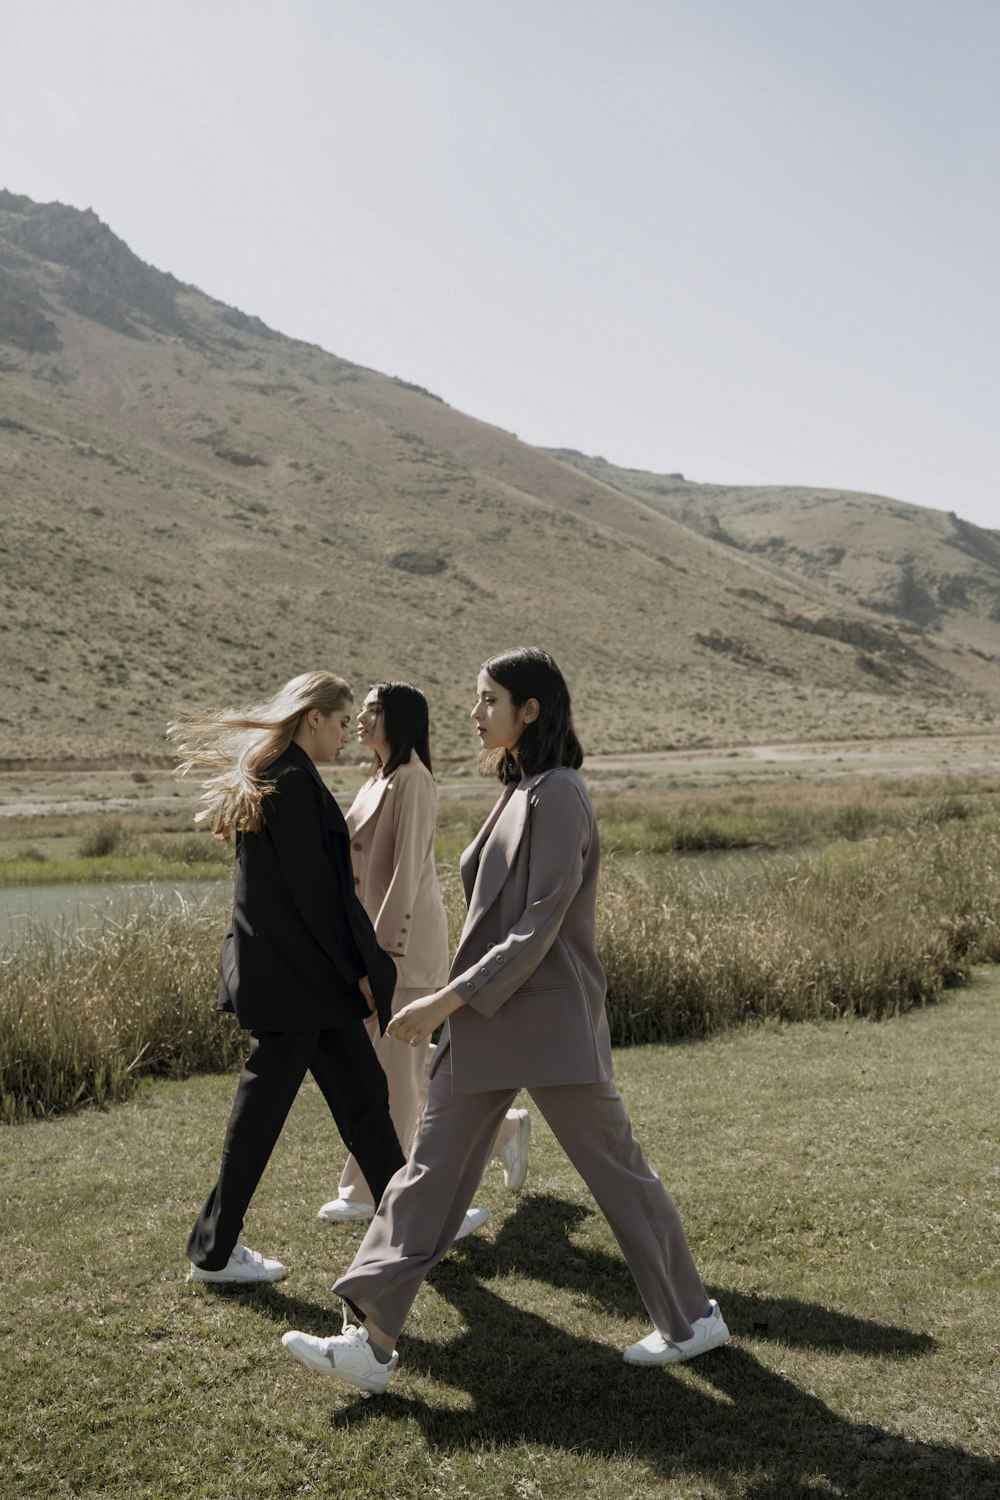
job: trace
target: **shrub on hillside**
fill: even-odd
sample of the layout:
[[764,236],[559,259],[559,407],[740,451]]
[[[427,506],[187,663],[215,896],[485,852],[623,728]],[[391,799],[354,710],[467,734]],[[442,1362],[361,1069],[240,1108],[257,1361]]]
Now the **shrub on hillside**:
[[81,839],[79,845],[79,856],[86,858],[100,858],[123,852],[127,843],[126,829],[121,822],[111,819],[104,819],[97,822]]

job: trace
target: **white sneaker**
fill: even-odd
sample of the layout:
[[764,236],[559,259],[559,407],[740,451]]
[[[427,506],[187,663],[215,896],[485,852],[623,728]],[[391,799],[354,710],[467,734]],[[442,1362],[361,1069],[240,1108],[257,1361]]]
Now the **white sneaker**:
[[509,1191],[516,1194],[522,1189],[527,1175],[531,1130],[530,1115],[526,1109],[517,1109],[511,1113],[518,1115],[518,1128],[512,1137],[499,1151],[498,1156],[502,1166],[505,1186]]
[[324,1204],[318,1212],[318,1218],[324,1221],[334,1223],[367,1222],[373,1218],[375,1210],[374,1205],[338,1197]]
[[234,1248],[225,1267],[218,1270],[205,1270],[191,1263],[187,1278],[188,1282],[228,1283],[245,1283],[275,1282],[285,1278],[288,1273],[287,1267],[276,1260],[267,1259],[260,1254],[238,1243]]
[[455,1236],[454,1242],[459,1241],[482,1226],[489,1218],[488,1210],[480,1207],[474,1207],[467,1210],[463,1222]]
[[645,1338],[627,1347],[624,1352],[624,1361],[635,1364],[658,1365],[687,1361],[728,1341],[730,1334],[716,1301],[710,1300],[710,1313],[693,1322],[694,1334],[686,1340],[675,1342],[669,1340],[656,1330]]
[[309,1369],[339,1378],[350,1385],[375,1393],[385,1393],[391,1374],[398,1364],[398,1353],[394,1352],[386,1364],[379,1362],[370,1349],[367,1329],[346,1324],[342,1335],[320,1338],[296,1331],[286,1332],[282,1337],[282,1344],[295,1359]]

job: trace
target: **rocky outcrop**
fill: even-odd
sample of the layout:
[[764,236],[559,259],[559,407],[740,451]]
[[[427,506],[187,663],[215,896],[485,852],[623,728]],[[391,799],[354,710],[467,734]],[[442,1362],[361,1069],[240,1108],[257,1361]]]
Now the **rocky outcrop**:
[[29,278],[6,269],[0,264],[0,340],[34,353],[50,353],[62,347],[56,325],[46,312],[48,305]]
[[90,210],[82,211],[57,203],[40,205],[6,192],[0,195],[0,239],[42,261],[65,268],[73,274],[65,283],[77,304],[88,301],[100,310],[98,321],[107,322],[111,315],[110,304],[118,305],[116,316],[130,324],[129,312],[142,314],[155,328],[181,334],[185,326],[174,301],[182,283],[142,261]]

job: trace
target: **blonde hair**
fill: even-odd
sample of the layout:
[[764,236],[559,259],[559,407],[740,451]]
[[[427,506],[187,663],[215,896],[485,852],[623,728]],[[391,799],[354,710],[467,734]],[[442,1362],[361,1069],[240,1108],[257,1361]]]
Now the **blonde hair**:
[[234,831],[258,831],[262,823],[264,798],[274,789],[274,782],[266,778],[265,771],[289,746],[303,715],[316,708],[325,716],[354,699],[347,681],[327,671],[312,671],[293,677],[267,702],[242,709],[202,713],[184,711],[167,728],[167,737],[174,742],[181,759],[176,771],[180,777],[195,775],[203,778],[202,806],[194,821],[208,820],[212,832],[226,841]]

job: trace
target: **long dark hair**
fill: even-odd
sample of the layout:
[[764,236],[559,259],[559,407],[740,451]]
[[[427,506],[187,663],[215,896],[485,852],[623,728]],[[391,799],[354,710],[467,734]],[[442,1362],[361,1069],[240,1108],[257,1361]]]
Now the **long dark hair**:
[[492,657],[482,664],[482,669],[509,693],[514,706],[519,707],[532,697],[539,703],[539,716],[523,729],[516,746],[516,753],[506,750],[487,756],[487,769],[493,770],[501,782],[508,784],[526,774],[530,776],[557,766],[579,768],[585,757],[573,727],[569,689],[557,664],[548,653],[538,648],[515,648]]
[[379,707],[382,717],[382,736],[388,745],[389,759],[384,764],[378,754],[374,752],[372,775],[380,773],[386,777],[402,764],[408,761],[413,750],[431,773],[432,767],[429,745],[429,712],[426,698],[420,690],[408,683],[396,681],[375,684],[371,690],[377,694]]

